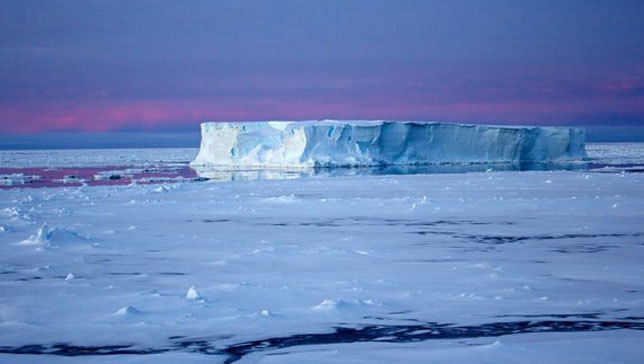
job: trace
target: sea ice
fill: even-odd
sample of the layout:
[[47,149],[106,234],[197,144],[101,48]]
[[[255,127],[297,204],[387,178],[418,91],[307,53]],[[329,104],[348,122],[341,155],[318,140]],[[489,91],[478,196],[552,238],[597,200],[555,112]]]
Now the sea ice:
[[[372,175],[168,184],[161,190],[158,185],[16,188],[0,190],[0,322],[0,363],[131,362],[250,362],[428,362],[494,362],[530,360],[534,362],[639,362],[643,356],[644,318],[644,262],[644,175],[631,165],[621,174],[618,166],[611,169],[515,172],[481,170],[473,173]],[[590,159],[598,149],[602,157],[622,161],[616,154],[639,158],[626,147],[589,145]],[[46,161],[58,164],[76,151],[65,151]],[[26,238],[36,246],[16,246]],[[33,249],[52,243],[57,248]],[[64,281],[71,272],[76,279]],[[202,295],[213,300],[197,300]]]

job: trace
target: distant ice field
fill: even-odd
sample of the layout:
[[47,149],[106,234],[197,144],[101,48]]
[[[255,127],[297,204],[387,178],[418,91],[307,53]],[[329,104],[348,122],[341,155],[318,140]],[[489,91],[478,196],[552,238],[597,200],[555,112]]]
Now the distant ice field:
[[59,167],[90,167],[123,166],[180,165],[186,165],[196,157],[199,148],[158,148],[156,149],[67,149],[45,150],[0,150],[0,168]]
[[[574,169],[507,171],[491,168],[407,174],[391,170],[351,174],[262,172],[196,171],[193,177],[165,175],[144,181],[140,174],[186,168],[197,149],[145,150],[0,152],[3,169],[24,170],[23,176],[85,168],[92,171],[83,185],[77,181],[61,187],[21,188],[14,184],[0,190],[0,363],[235,363],[503,362],[640,363],[644,350],[644,242],[644,174],[640,173],[644,154],[643,144],[589,144],[587,165]],[[120,185],[89,183],[119,175],[110,181],[130,181]],[[199,173],[210,173],[214,180],[198,179]]]

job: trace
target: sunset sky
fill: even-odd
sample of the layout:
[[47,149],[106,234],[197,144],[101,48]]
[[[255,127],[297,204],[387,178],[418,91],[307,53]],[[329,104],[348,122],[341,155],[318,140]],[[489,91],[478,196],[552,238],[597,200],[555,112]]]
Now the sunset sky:
[[644,125],[644,1],[400,1],[151,1],[44,1],[4,0],[0,2],[0,133],[30,133],[50,131],[195,131],[199,122],[207,120],[261,120],[330,118],[428,120],[509,124],[567,125]]

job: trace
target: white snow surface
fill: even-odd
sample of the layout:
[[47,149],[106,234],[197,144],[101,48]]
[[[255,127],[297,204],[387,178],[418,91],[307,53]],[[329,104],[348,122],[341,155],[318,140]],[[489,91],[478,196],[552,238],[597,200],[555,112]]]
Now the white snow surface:
[[585,131],[579,128],[498,126],[453,124],[430,122],[326,120],[322,121],[282,122],[209,122],[201,124],[202,141],[199,153],[191,165],[198,166],[220,166],[240,168],[294,168],[346,166],[415,165],[443,163],[465,163],[573,160],[585,157]]
[[[0,363],[94,363],[223,362],[230,358],[220,352],[210,356],[178,345],[181,340],[205,341],[214,348],[290,335],[331,333],[338,326],[359,328],[365,325],[400,326],[430,322],[474,327],[499,322],[577,321],[644,322],[644,178],[643,173],[608,173],[580,170],[574,171],[490,172],[451,174],[360,176],[116,186],[0,189],[0,348],[61,344],[88,346],[132,345],[136,348],[170,349],[166,352],[144,355],[86,356],[78,357],[0,354]],[[387,336],[373,341],[254,350],[238,363],[363,362],[506,362],[639,363],[644,355],[644,330],[623,330],[549,333],[543,332],[399,343],[383,342]],[[641,145],[590,145],[606,159],[640,158]]]

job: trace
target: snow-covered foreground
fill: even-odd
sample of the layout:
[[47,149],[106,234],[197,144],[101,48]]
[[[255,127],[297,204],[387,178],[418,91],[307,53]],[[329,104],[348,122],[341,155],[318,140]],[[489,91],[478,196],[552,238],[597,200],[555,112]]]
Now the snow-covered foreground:
[[640,362],[644,351],[644,223],[644,175],[639,173],[600,173],[596,171],[553,171],[325,177],[273,180],[0,190],[0,353],[0,362],[186,362],[237,362],[288,363],[313,362],[506,362]]

